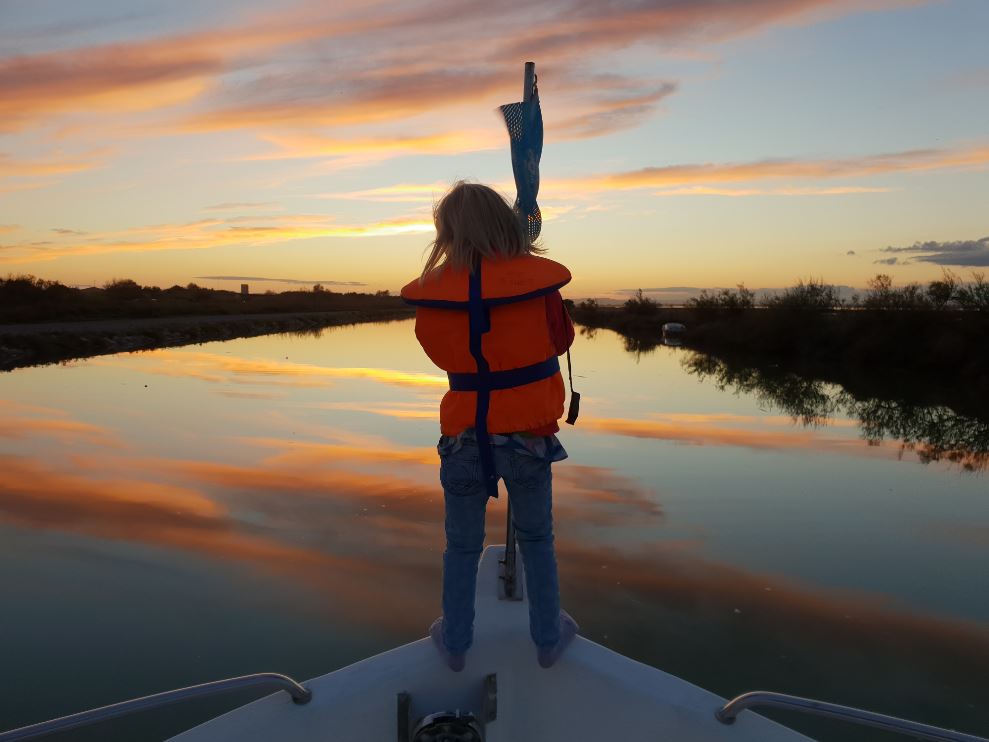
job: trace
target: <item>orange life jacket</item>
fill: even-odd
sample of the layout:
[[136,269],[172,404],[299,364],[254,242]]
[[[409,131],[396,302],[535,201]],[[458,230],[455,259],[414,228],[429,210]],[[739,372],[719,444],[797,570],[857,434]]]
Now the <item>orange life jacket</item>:
[[563,414],[565,391],[555,347],[550,336],[543,297],[567,284],[572,276],[565,266],[544,258],[529,255],[508,259],[484,260],[475,274],[449,267],[433,269],[422,282],[416,278],[400,291],[405,302],[416,306],[416,336],[431,360],[448,373],[450,388],[441,402],[440,422],[443,435],[456,435],[470,427],[475,428],[486,478],[494,475],[484,464],[489,455],[488,433],[509,433],[537,428],[557,421]]

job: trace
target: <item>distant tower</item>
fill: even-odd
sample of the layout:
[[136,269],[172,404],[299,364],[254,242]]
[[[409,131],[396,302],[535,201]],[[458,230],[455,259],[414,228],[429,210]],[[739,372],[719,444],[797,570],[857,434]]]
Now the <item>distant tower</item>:
[[249,296],[249,285],[245,283],[246,284],[241,284],[241,293],[242,299],[246,300]]

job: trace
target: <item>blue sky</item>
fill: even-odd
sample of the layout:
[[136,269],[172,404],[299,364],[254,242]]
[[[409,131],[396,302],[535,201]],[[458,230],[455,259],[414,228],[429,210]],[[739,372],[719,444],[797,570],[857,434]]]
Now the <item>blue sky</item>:
[[[932,280],[944,265],[964,276],[989,264],[984,203],[989,195],[989,64],[983,52],[989,5],[981,0],[778,0],[615,2],[607,6],[570,0],[504,4],[499,11],[442,0],[369,4],[296,2],[274,11],[265,3],[86,2],[0,2],[0,198],[0,273],[30,273],[75,284],[94,284],[125,275],[147,284],[170,285],[209,275],[334,278],[394,290],[417,271],[431,235],[430,205],[458,177],[489,182],[513,197],[506,136],[493,108],[520,96],[522,61],[536,60],[547,132],[542,171],[545,244],[552,256],[572,266],[575,295],[605,295],[633,286],[782,286],[810,276],[857,287],[881,269],[899,282]],[[890,265],[883,248],[914,246]]]

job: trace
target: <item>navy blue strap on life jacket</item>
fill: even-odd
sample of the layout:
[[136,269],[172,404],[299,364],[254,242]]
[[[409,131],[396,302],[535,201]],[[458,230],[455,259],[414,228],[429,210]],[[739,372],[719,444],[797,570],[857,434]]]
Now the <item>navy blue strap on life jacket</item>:
[[487,494],[492,497],[498,497],[497,484],[498,480],[493,453],[487,428],[487,418],[490,402],[491,380],[491,372],[482,350],[482,335],[490,330],[490,317],[482,299],[481,278],[481,264],[470,274],[468,289],[469,335],[469,350],[477,365],[476,381],[477,387],[475,421],[475,436],[477,441],[482,474]]
[[[522,302],[550,294],[566,285],[570,279],[553,285],[542,287],[520,294],[502,297],[482,298],[481,302],[487,308]],[[414,299],[403,296],[402,298],[405,303],[413,306],[429,308],[458,310],[470,310],[470,299],[466,301],[431,299]]]
[[[506,370],[488,372],[488,390],[501,390],[521,386],[551,377],[561,371],[558,357],[554,356],[543,361],[523,367]],[[478,392],[481,384],[479,374],[471,373],[458,373],[448,372],[449,386],[452,391],[463,392]]]

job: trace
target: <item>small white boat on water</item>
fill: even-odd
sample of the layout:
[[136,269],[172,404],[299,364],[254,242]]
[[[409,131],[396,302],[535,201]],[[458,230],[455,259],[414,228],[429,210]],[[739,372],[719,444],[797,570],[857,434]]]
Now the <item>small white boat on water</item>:
[[683,338],[686,332],[686,324],[675,322],[667,322],[662,325],[662,340],[665,345],[675,346],[679,346],[683,344]]
[[173,737],[171,742],[365,742],[372,739],[405,742],[566,742],[615,738],[688,742],[807,742],[810,738],[745,709],[751,705],[778,706],[901,732],[914,738],[950,742],[989,742],[982,738],[827,703],[771,693],[746,694],[730,702],[674,676],[635,661],[579,636],[551,669],[540,668],[528,630],[528,606],[523,594],[506,598],[502,568],[505,546],[487,547],[480,563],[476,601],[475,640],[462,673],[449,670],[427,637],[300,684],[286,677],[270,674],[220,681],[143,698],[0,734],[0,742],[35,739],[59,731],[189,699],[247,687],[283,689]]

